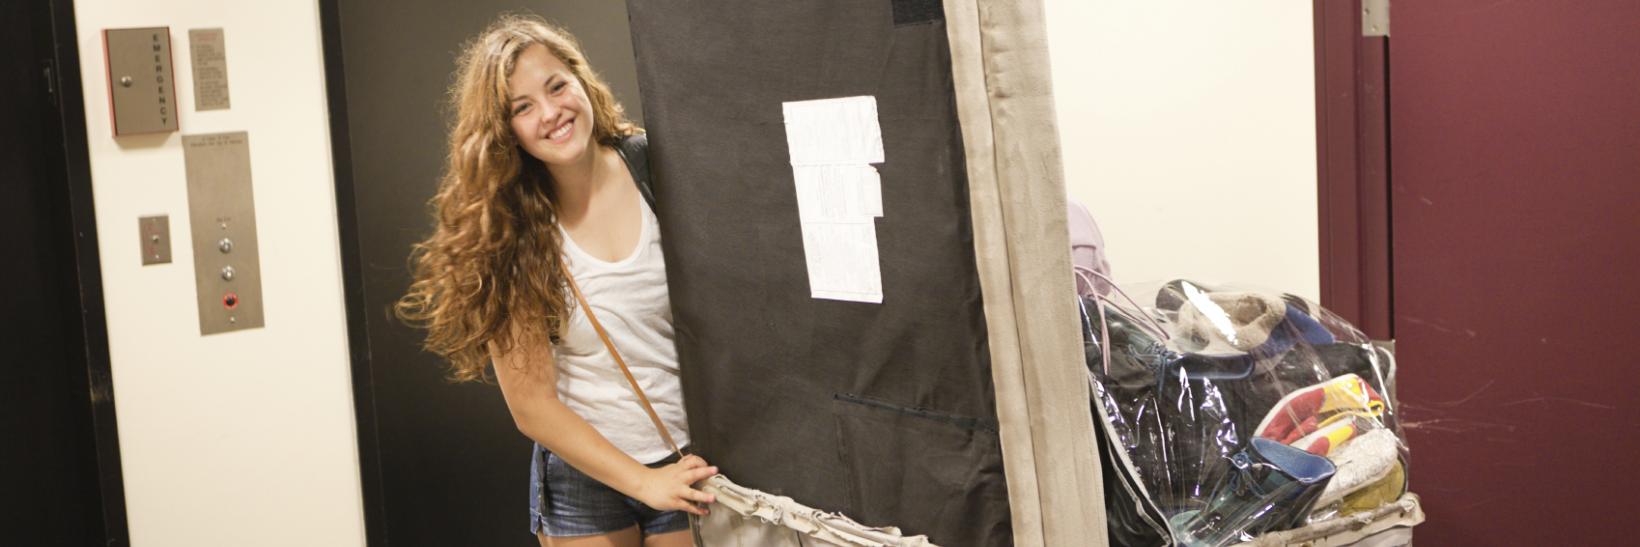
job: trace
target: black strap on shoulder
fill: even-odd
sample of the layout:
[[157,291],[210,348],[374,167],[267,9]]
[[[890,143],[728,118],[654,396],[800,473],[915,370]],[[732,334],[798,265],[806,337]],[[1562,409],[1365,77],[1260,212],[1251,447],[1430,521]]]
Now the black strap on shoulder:
[[625,162],[641,194],[652,210],[656,210],[656,203],[648,164],[647,151],[647,137],[644,133],[622,137],[615,147]]

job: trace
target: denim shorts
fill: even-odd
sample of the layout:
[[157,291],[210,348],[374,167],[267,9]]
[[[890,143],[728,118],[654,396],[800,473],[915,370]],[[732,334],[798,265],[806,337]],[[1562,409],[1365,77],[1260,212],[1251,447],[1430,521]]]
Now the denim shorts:
[[[570,466],[561,458],[538,445],[533,448],[530,484],[531,533],[554,537],[588,536],[606,534],[637,526],[645,537],[688,529],[688,515],[680,511],[659,511],[614,490]],[[658,467],[677,461],[675,455],[647,466]]]

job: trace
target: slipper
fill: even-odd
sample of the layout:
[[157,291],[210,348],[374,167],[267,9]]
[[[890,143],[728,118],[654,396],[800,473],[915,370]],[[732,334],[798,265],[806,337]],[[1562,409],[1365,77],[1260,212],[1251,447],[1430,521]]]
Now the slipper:
[[1346,496],[1375,483],[1390,473],[1398,462],[1400,441],[1390,430],[1378,428],[1350,440],[1328,457],[1337,470],[1317,501],[1316,506],[1327,506],[1342,499]]
[[1405,493],[1405,465],[1397,460],[1386,474],[1378,480],[1344,496],[1338,507],[1338,513],[1346,515],[1373,510],[1398,500]]

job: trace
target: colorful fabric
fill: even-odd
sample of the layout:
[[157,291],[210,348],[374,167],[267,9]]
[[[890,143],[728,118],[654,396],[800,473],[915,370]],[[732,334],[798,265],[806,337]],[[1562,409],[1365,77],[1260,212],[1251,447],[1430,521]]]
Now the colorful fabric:
[[1384,399],[1374,388],[1355,374],[1346,375],[1296,391],[1284,397],[1264,419],[1255,432],[1256,436],[1276,440],[1285,444],[1295,443],[1304,437],[1339,420],[1363,415],[1373,417],[1382,415],[1385,409]]

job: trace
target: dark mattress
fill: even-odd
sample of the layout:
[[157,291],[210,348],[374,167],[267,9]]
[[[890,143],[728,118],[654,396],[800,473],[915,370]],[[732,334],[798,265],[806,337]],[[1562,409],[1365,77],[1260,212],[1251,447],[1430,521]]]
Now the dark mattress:
[[[674,315],[693,447],[737,482],[877,526],[892,525],[945,546],[1011,544],[1008,498],[1003,472],[981,291],[976,271],[962,140],[953,96],[949,49],[938,1],[881,1],[810,2],[630,0],[629,7]],[[783,119],[782,102],[862,95],[876,97],[886,161],[880,165],[884,215],[875,221],[884,298],[881,304],[812,299]]]

